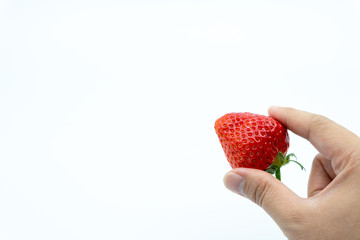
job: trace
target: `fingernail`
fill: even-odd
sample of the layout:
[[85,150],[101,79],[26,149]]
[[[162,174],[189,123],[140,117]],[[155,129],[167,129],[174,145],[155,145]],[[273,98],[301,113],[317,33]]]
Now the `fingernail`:
[[224,179],[224,183],[227,188],[231,191],[233,192],[241,195],[244,196],[244,187],[245,181],[244,177],[241,176],[233,172],[229,172],[229,173],[225,175]]
[[276,111],[282,107],[275,105],[271,105],[269,108],[270,111]]

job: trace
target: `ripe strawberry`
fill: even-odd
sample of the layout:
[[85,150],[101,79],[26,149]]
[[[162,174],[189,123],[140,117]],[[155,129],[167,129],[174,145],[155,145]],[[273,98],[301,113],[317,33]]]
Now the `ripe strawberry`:
[[289,136],[286,128],[279,122],[273,118],[270,117],[246,112],[247,113],[229,113],[215,121],[215,129],[226,156],[232,168],[244,167],[264,170],[272,174],[275,174],[278,179],[281,180],[280,168],[291,161],[297,163],[303,169],[305,168],[295,160],[291,160],[290,157],[295,157],[295,154],[290,154],[285,157],[289,146]]

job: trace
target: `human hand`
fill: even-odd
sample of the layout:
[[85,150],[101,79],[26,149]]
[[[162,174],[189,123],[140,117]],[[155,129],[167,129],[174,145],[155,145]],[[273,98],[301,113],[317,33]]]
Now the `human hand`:
[[301,198],[274,177],[264,171],[247,168],[235,168],[225,175],[224,180],[225,186],[232,191],[250,199],[264,209],[274,220],[290,240],[339,240],[351,240],[360,239],[360,138],[345,128],[322,116],[289,108],[271,107],[268,114],[281,122],[290,130],[296,134],[310,141],[319,152],[313,162],[308,184],[308,198]]

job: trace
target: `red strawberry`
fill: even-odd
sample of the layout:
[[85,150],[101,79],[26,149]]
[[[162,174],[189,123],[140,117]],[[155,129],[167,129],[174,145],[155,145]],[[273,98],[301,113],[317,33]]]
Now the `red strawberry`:
[[303,166],[295,160],[291,160],[290,157],[295,157],[295,154],[290,154],[285,157],[289,146],[289,136],[285,127],[279,122],[273,118],[261,115],[249,113],[229,113],[215,121],[215,129],[227,158],[232,168],[244,167],[265,170],[271,174],[275,174],[278,179],[281,180],[280,168],[291,161],[296,162],[304,170]]

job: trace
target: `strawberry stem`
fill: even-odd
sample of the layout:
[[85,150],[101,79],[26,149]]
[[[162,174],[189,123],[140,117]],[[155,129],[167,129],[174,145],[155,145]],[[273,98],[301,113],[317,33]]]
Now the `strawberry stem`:
[[280,168],[278,168],[275,174],[276,178],[280,181],[281,181],[281,175]]
[[[289,163],[289,162],[293,162],[297,164],[302,168],[300,169],[306,171],[306,170],[303,165],[298,162],[297,159],[297,158],[294,153],[289,154],[285,157],[284,158],[284,154],[280,152],[278,152],[277,156],[274,161],[265,171],[273,175],[274,174],[277,179],[281,181],[281,175],[280,168],[285,165]],[[294,156],[296,160],[289,159]]]

